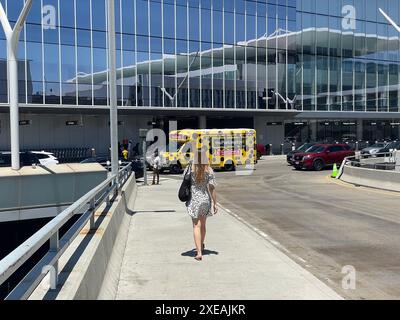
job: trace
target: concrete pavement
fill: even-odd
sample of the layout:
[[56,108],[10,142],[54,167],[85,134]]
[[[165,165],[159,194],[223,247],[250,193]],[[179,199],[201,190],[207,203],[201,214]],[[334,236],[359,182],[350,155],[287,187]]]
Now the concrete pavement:
[[[284,246],[289,251],[284,253],[347,299],[399,299],[400,295],[400,236],[399,193],[354,186],[331,178],[331,168],[320,172],[310,171],[296,171],[283,160],[262,159],[257,165],[255,172],[250,176],[240,176],[225,172],[215,173],[219,186],[219,199],[221,204]],[[343,271],[344,266],[353,266],[356,271],[356,289],[346,290],[342,289]]]
[[205,255],[202,262],[195,261],[191,221],[185,210],[185,206],[177,199],[177,192],[180,184],[179,180],[162,177],[160,186],[139,186],[137,200],[135,204],[134,214],[130,220],[129,233],[122,262],[117,291],[116,299],[293,299],[342,299],[339,295],[279,250],[270,242],[221,208],[218,214],[208,220]]

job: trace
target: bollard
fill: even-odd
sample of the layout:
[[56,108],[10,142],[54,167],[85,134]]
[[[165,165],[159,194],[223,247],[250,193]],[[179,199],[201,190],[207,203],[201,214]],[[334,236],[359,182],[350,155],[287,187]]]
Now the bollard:
[[272,150],[272,144],[269,144],[269,155],[273,155]]
[[295,151],[296,150],[295,143],[292,143],[292,151]]
[[355,149],[357,151],[359,151],[359,142],[357,141],[354,143],[356,144]]
[[281,151],[281,155],[284,155],[284,144],[282,144],[280,145]]

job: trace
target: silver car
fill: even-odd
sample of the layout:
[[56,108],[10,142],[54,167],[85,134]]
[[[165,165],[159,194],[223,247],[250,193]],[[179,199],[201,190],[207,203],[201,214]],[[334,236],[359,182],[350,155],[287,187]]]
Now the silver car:
[[366,155],[371,155],[371,156],[379,153],[383,151],[382,150],[390,143],[384,142],[378,142],[371,146],[363,149],[361,150],[361,154]]

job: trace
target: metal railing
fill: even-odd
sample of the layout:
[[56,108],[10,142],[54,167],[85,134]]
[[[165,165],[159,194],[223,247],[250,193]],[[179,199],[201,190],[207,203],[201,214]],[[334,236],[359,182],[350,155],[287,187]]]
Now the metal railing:
[[355,167],[361,167],[370,169],[381,170],[395,170],[395,166],[396,162],[395,152],[387,152],[383,153],[377,153],[372,155],[370,154],[357,154],[354,156],[346,157],[343,162],[343,165],[349,165]]
[[[132,173],[131,165],[129,164],[123,168],[115,175],[109,177],[102,183],[83,196],[49,222],[18,247],[0,261],[0,285],[6,281],[30,258],[45,244],[50,241],[50,249],[33,268],[29,271],[18,285],[10,292],[6,298],[10,300],[27,299],[46,275],[49,271],[53,279],[55,285],[57,284],[58,268],[58,261],[62,255],[88,222],[90,221],[90,230],[95,229],[95,212],[105,201],[108,205],[113,200]],[[60,230],[75,214],[82,214],[79,218],[63,236],[60,240],[59,236]]]
[[44,150],[53,153],[55,157],[59,160],[60,163],[77,162],[79,162],[83,160],[92,156],[93,149],[89,148],[65,148],[51,149],[52,148]]

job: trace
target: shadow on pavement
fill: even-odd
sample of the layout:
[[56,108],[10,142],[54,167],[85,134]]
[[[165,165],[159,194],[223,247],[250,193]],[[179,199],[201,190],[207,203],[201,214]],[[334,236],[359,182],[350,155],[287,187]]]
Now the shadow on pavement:
[[[196,249],[192,249],[192,250],[181,253],[181,256],[190,257],[195,257],[196,255]],[[206,249],[204,250],[203,251],[203,256],[206,255],[216,255],[220,254],[216,251]]]

